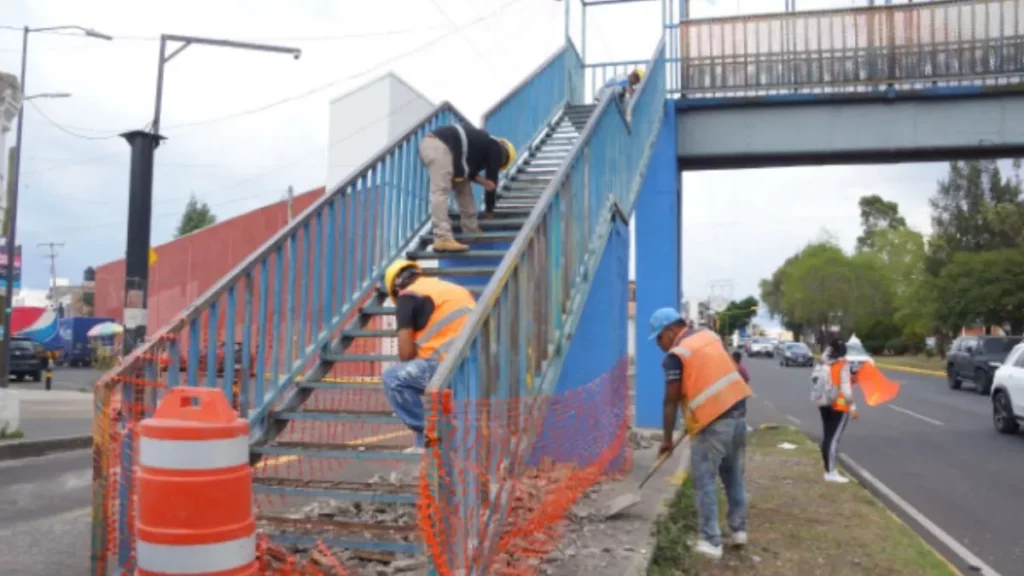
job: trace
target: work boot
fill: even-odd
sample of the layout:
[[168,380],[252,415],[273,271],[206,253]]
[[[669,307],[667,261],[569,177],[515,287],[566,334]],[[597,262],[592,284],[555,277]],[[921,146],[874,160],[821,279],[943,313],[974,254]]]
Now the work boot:
[[748,542],[748,536],[746,531],[741,530],[732,533],[731,540],[731,544],[736,547],[746,546]]
[[440,253],[454,253],[465,252],[469,250],[469,246],[456,241],[453,239],[449,238],[447,239],[438,239],[433,242],[433,251]]

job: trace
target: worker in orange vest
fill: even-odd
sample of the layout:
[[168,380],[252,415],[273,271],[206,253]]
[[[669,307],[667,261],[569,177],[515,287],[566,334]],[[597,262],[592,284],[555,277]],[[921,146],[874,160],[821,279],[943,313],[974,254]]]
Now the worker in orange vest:
[[825,470],[824,480],[828,482],[846,483],[850,480],[839,473],[837,467],[838,449],[841,438],[851,417],[856,420],[860,415],[852,392],[853,375],[846,359],[846,344],[838,338],[831,342],[822,357],[822,361],[828,368],[831,384],[836,390],[834,390],[835,399],[830,405],[819,406],[823,427],[822,441],[820,446]]
[[651,337],[667,355],[663,362],[666,378],[663,412],[664,437],[658,453],[667,454],[673,450],[673,435],[677,412],[681,407],[691,444],[690,474],[693,481],[699,522],[699,538],[695,547],[697,553],[718,560],[723,554],[722,537],[719,524],[716,476],[720,476],[724,485],[728,502],[727,521],[732,534],[732,544],[743,547],[747,542],[747,507],[744,477],[744,465],[747,429],[746,418],[746,400],[752,393],[717,334],[707,329],[689,329],[677,309],[661,307],[650,318]]
[[396,318],[399,362],[383,371],[382,379],[388,400],[394,410],[402,420],[416,435],[416,444],[406,452],[422,453],[424,445],[424,409],[422,397],[441,360],[449,352],[475,304],[475,299],[467,289],[457,284],[424,276],[421,267],[415,262],[400,260],[387,267],[384,278],[386,289],[396,306]]

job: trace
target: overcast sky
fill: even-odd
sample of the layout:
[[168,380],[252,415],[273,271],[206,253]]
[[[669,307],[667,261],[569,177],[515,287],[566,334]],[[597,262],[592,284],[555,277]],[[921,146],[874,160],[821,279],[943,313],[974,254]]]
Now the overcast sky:
[[[129,148],[116,134],[145,126],[152,119],[159,33],[175,33],[276,43],[302,48],[302,60],[280,55],[192,46],[167,66],[162,123],[169,140],[157,150],[153,244],[170,240],[189,192],[195,192],[223,219],[282,198],[289,184],[302,191],[323,185],[326,174],[328,100],[391,69],[434,101],[449,100],[474,120],[562,44],[563,4],[550,0],[183,0],[172,1],[102,0],[0,0],[0,26],[81,24],[115,36],[113,43],[67,35],[33,34],[30,39],[27,93],[72,92],[71,99],[39,100],[27,106],[24,156],[18,242],[25,247],[24,278],[29,287],[46,287],[49,267],[37,242],[65,242],[58,261],[58,274],[79,281],[83,269],[124,255]],[[756,292],[758,282],[825,227],[837,234],[844,246],[851,247],[858,233],[857,198],[873,193],[898,202],[913,227],[928,229],[927,201],[945,166],[920,164],[880,167],[811,168],[694,173],[683,175],[684,289],[687,297],[705,297],[711,280],[731,279],[735,298]],[[646,59],[659,39],[660,2],[594,8],[588,21],[588,61]],[[784,0],[693,0],[691,17],[783,10]],[[19,71],[21,34],[0,28],[0,71]],[[867,0],[797,0],[799,9],[863,5]]]

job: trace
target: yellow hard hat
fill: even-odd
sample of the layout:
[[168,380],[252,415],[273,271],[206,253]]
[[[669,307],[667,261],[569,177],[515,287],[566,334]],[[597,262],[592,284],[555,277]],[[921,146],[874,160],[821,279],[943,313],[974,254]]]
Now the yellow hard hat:
[[501,170],[505,170],[515,162],[516,156],[516,150],[512,143],[508,140],[503,138],[496,139],[504,146],[508,153],[508,157],[505,163],[502,164]]
[[633,71],[637,74],[639,80],[642,80],[644,76],[645,72],[642,68],[637,68]]
[[389,295],[397,297],[397,293],[394,287],[394,282],[400,272],[410,267],[412,267],[420,271],[422,270],[419,264],[415,262],[406,260],[397,260],[390,265],[385,269],[384,280],[385,287]]

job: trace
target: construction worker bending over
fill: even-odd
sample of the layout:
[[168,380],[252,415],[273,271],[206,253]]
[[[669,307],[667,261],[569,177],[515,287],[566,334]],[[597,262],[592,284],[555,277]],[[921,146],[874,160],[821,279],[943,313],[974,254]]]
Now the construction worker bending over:
[[476,182],[485,188],[485,213],[487,217],[492,217],[496,200],[496,192],[499,174],[514,162],[516,155],[514,147],[508,140],[494,137],[485,131],[457,124],[439,127],[422,140],[419,145],[419,157],[429,173],[429,205],[434,237],[433,248],[435,252],[463,252],[468,250],[468,246],[454,240],[448,210],[449,192],[454,190],[463,232],[471,234],[481,233],[477,218],[477,208],[472,192],[471,182]]
[[595,98],[595,103],[599,102],[609,95],[613,95],[619,98],[620,103],[624,103],[627,97],[632,97],[635,91],[635,87],[640,83],[645,72],[640,68],[634,70],[627,75],[618,75],[611,78],[607,81],[598,92]]
[[728,503],[727,519],[734,545],[741,546],[747,543],[747,506],[744,478],[744,465],[747,429],[746,420],[746,399],[752,393],[717,334],[704,328],[690,329],[676,309],[660,308],[650,318],[651,337],[667,355],[663,362],[666,378],[663,412],[664,437],[658,453],[667,454],[673,450],[673,435],[677,412],[681,407],[691,446],[690,474],[693,480],[699,524],[699,537],[695,547],[697,552],[715,560],[723,555],[722,539],[719,523],[716,475],[720,476],[725,487]]
[[393,409],[407,427],[415,433],[415,445],[407,453],[422,453],[424,445],[424,408],[422,396],[440,362],[449,351],[475,304],[475,299],[467,289],[454,283],[423,276],[421,267],[414,262],[401,260],[390,265],[385,272],[385,287],[396,305],[398,352],[400,361],[385,370],[382,378],[387,397]]

